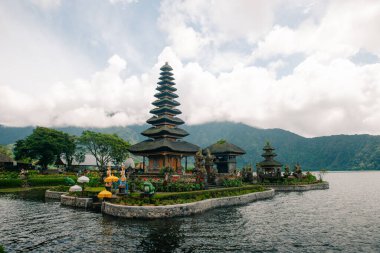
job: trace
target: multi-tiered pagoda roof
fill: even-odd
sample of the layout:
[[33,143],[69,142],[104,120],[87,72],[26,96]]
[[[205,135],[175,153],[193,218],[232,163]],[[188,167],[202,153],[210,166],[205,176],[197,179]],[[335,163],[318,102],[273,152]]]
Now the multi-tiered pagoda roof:
[[281,167],[282,165],[282,164],[274,159],[277,155],[277,154],[273,152],[275,150],[268,141],[266,144],[263,149],[264,153],[261,155],[266,159],[258,164],[263,168],[268,167]]
[[141,134],[151,139],[149,139],[131,146],[129,149],[131,153],[139,155],[152,155],[158,152],[165,152],[176,153],[184,155],[189,155],[194,154],[198,151],[199,147],[193,144],[180,140],[182,138],[189,135],[186,131],[178,127],[185,122],[176,116],[182,113],[178,108],[175,108],[181,104],[174,99],[179,97],[174,92],[178,90],[174,87],[175,84],[171,66],[167,63],[160,68],[161,71],[157,88],[155,89],[159,92],[154,95],[157,99],[152,104],[156,107],[149,112],[154,115],[146,121],[153,126],[146,130],[141,133]]

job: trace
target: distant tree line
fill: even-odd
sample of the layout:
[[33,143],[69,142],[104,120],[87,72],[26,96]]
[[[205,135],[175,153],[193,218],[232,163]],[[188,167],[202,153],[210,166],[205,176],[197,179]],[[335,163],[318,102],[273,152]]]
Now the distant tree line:
[[65,160],[68,168],[70,169],[75,161],[80,164],[84,162],[86,153],[92,154],[95,157],[97,165],[100,169],[104,169],[108,163],[112,163],[115,165],[119,165],[127,158],[129,143],[115,134],[110,134],[87,131],[83,131],[81,136],[70,135],[58,130],[42,127],[37,127],[32,133],[24,139],[17,141],[14,148],[14,155],[16,160],[29,161],[29,162],[37,160],[39,165],[40,165],[45,169],[50,165],[61,159]]

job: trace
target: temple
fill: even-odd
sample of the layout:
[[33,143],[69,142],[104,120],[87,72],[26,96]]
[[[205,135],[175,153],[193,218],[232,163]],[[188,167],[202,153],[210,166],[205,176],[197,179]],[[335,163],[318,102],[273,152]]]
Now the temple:
[[217,168],[217,172],[220,173],[233,173],[236,169],[236,156],[243,155],[246,153],[243,149],[239,147],[224,140],[220,140],[206,148],[205,151],[208,149],[209,150],[211,154],[215,156],[215,160],[214,162]]
[[[158,93],[154,95],[157,99],[152,104],[156,107],[149,112],[154,115],[146,121],[153,126],[146,130],[140,133],[150,139],[146,140],[131,146],[129,150],[133,155],[143,156],[143,161],[144,171],[153,172],[157,172],[162,168],[169,167],[176,170],[182,168],[181,164],[182,158],[186,158],[185,167],[187,167],[187,156],[194,156],[200,147],[180,139],[190,134],[177,126],[185,123],[184,121],[177,117],[182,112],[176,108],[181,104],[174,99],[179,97],[174,93],[176,90],[171,66],[167,63],[160,68],[161,71],[157,89]],[[145,158],[150,159],[146,168],[145,164]]]
[[271,146],[270,142],[266,142],[266,144],[263,149],[264,153],[262,155],[265,159],[265,160],[257,164],[257,177],[259,182],[263,182],[265,180],[274,181],[272,180],[277,180],[281,178],[281,172],[282,164],[274,159],[274,157],[278,155],[272,151],[276,150]]

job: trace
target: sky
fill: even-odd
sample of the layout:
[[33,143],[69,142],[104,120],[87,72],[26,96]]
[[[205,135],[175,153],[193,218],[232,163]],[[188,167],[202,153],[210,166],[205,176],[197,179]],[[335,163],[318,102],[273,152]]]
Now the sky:
[[308,1],[266,0],[259,1],[243,0],[165,0],[161,1],[133,0],[28,0],[1,0],[0,5],[0,124],[8,126],[71,126],[94,127],[123,126],[146,123],[156,90],[160,67],[167,61],[173,67],[182,119],[188,124],[198,124],[217,121],[241,122],[258,128],[280,128],[308,137],[341,134],[369,134],[380,135],[380,0],[329,0]]

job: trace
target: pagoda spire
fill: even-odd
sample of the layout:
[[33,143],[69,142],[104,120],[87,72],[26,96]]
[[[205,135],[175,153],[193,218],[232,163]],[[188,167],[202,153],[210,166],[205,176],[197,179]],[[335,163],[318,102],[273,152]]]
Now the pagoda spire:
[[181,104],[174,99],[178,97],[178,95],[174,93],[177,91],[174,80],[172,67],[167,62],[159,69],[161,70],[157,88],[155,89],[159,92],[155,94],[156,100],[151,104],[156,107],[149,112],[154,115],[146,122],[154,126],[142,132],[142,135],[155,139],[158,139],[168,137],[176,139],[182,138],[188,135],[186,131],[177,127],[179,125],[184,123],[181,119],[176,116],[182,113],[179,109],[175,108]]
[[265,161],[272,161],[275,159],[273,158],[277,156],[277,154],[273,152],[275,150],[271,145],[269,141],[268,140],[263,148],[264,153],[261,156],[265,158]]
[[[180,139],[190,134],[177,126],[185,123],[176,116],[182,113],[177,107],[181,104],[175,100],[178,96],[176,92],[175,84],[171,66],[167,62],[159,69],[161,70],[156,90],[159,92],[154,95],[156,99],[152,104],[156,107],[149,112],[154,115],[146,121],[153,126],[146,130],[140,133],[150,139],[148,139],[133,145],[128,149],[132,154],[143,156],[143,167],[145,170],[145,157],[149,159],[148,166],[148,171],[157,172],[162,168],[169,167],[177,169],[182,167],[181,162],[182,158],[187,158],[189,156],[194,156],[199,149],[198,146]],[[187,165],[185,161],[185,170]]]

